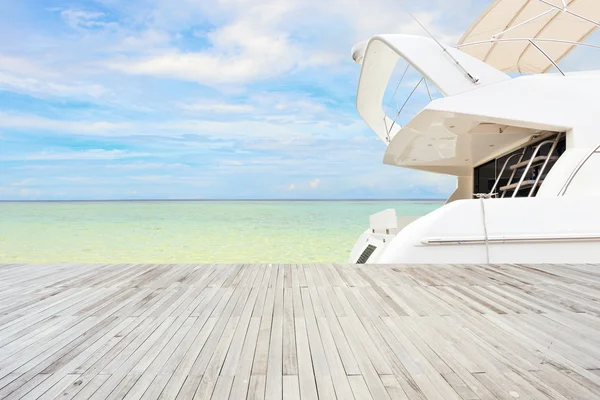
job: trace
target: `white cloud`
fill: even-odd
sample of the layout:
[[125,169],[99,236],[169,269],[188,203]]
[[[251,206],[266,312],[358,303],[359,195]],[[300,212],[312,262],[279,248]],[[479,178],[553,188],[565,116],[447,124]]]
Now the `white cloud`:
[[[348,2],[344,0],[334,0],[327,2],[315,0],[283,0],[276,2],[261,0],[224,0],[211,2],[209,7],[204,2],[191,1],[158,3],[154,14],[157,19],[154,23],[173,30],[177,24],[188,23],[191,18],[207,17],[217,22],[217,26],[200,36],[209,43],[206,48],[198,51],[184,51],[174,48],[161,54],[145,55],[136,55],[107,62],[106,66],[126,73],[167,77],[197,82],[208,85],[231,84],[244,84],[275,77],[307,67],[330,66],[344,64],[351,65],[348,53],[354,42],[366,39],[377,33],[405,33],[426,35],[421,26],[407,15],[399,2],[391,0],[379,0],[368,2]],[[440,23],[445,9],[453,7],[442,3],[428,9],[421,5],[411,7],[416,17],[434,33],[439,40],[449,43],[455,42],[462,32]]]
[[79,97],[83,96],[95,98],[99,98],[109,92],[100,85],[94,84],[66,84],[31,78],[21,77],[0,71],[0,88],[13,91],[28,93],[35,95],[40,94],[50,94],[54,96],[65,97]]
[[111,92],[101,85],[94,83],[81,82],[76,80],[71,76],[66,80],[64,72],[59,73],[22,57],[6,56],[0,54],[0,89],[4,89],[17,92],[38,95],[42,94],[63,97],[85,97],[98,98],[107,95]]
[[225,100],[213,101],[204,99],[186,104],[181,104],[180,108],[193,113],[198,113],[208,118],[215,117],[221,117],[225,114],[231,116],[230,123],[235,123],[244,118],[255,121],[260,120],[274,124],[308,124],[320,121],[327,121],[334,124],[348,118],[355,120],[359,118],[354,115],[347,115],[341,111],[333,112],[320,100],[311,98],[301,93],[254,93],[242,100],[232,101]]
[[245,165],[244,162],[237,160],[221,160],[220,163],[225,166],[235,166],[233,167],[243,166]]
[[74,9],[66,9],[59,12],[64,21],[73,29],[85,29],[106,27],[109,23],[105,21],[106,15],[101,12],[96,12]]
[[15,182],[12,183],[11,186],[29,186],[36,183],[36,180],[34,179],[28,178],[26,179],[25,179]]
[[290,191],[294,191],[296,188],[295,183],[294,185],[293,183],[289,185],[288,190]]
[[62,181],[72,182],[83,183],[93,182],[96,180],[95,179],[87,177],[58,177],[57,179],[61,180]]
[[[175,49],[167,53],[150,56],[134,57],[114,61],[107,64],[110,68],[133,74],[161,76],[204,83],[210,85],[218,84],[245,83],[276,76],[288,71],[296,65],[296,59],[300,58],[297,48],[290,40],[286,31],[278,28],[278,22],[295,7],[290,2],[274,3],[235,2],[236,6],[230,9],[232,2],[222,2],[214,4],[215,8],[232,10],[228,20],[205,35],[211,46],[207,49],[202,51],[183,51]],[[199,7],[193,3],[183,3],[176,7]]]
[[27,130],[48,131],[71,135],[86,135],[103,137],[145,135],[163,137],[181,137],[187,134],[199,135],[216,140],[212,145],[216,146],[233,139],[246,141],[249,148],[277,149],[281,147],[307,145],[319,139],[348,134],[351,138],[366,128],[356,117],[349,121],[344,120],[338,121],[339,115],[325,112],[321,115],[304,114],[297,109],[286,110],[280,114],[264,115],[259,112],[241,116],[236,119],[227,117],[222,120],[213,120],[205,118],[179,118],[157,122],[146,121],[126,122],[115,122],[87,120],[66,120],[46,118],[28,114],[0,113],[0,127]]
[[136,181],[148,182],[157,183],[165,183],[171,185],[182,184],[192,186],[210,186],[213,182],[213,178],[204,176],[185,176],[163,175],[143,175],[139,176],[131,176],[127,178]]
[[143,170],[166,169],[175,169],[186,168],[189,166],[184,164],[178,163],[150,163],[140,162],[138,163],[119,164],[111,165],[107,165],[107,168],[113,169],[126,170]]
[[[4,77],[5,85],[27,91],[68,96],[87,95],[96,98],[121,91],[121,86],[110,91],[97,83],[78,82],[73,76],[86,71],[104,75],[119,71],[131,74],[164,77],[197,82],[207,85],[244,84],[281,76],[309,67],[343,66],[349,69],[353,67],[348,56],[349,49],[357,40],[363,40],[376,33],[386,32],[423,33],[422,29],[406,15],[395,0],[380,0],[348,3],[344,0],[325,2],[314,0],[283,0],[276,2],[264,0],[219,0],[209,3],[197,0],[184,0],[177,2],[156,0],[129,4],[107,1],[102,2],[114,11],[115,15],[128,15],[127,19],[113,23],[105,12],[73,8],[57,10],[65,22],[74,29],[85,30],[80,41],[51,44],[58,49],[55,55],[43,57],[54,61],[57,73],[54,80],[46,81],[37,74],[10,74]],[[445,10],[454,8],[443,3],[424,11],[423,5],[414,11],[419,19],[433,30],[441,40],[454,40],[460,32],[444,27],[436,29]],[[208,45],[200,50],[186,50],[178,45],[177,39],[182,31],[199,22],[207,22],[213,29],[201,32]],[[81,53],[80,57],[69,54],[65,57],[70,48]],[[64,79],[64,69],[70,70],[69,79]],[[104,54],[116,54],[107,61]]]
[[317,189],[320,185],[321,182],[320,179],[317,178],[309,182],[309,185],[311,189]]
[[38,189],[30,189],[22,188],[24,189],[20,189],[19,192],[20,196],[26,198],[39,198],[41,194],[41,191]]
[[285,45],[281,43],[265,43],[265,50],[253,54],[250,50],[239,54],[189,53],[173,52],[175,53],[143,58],[109,63],[108,66],[114,69],[129,73],[136,74],[160,76],[192,81],[203,83],[209,85],[225,83],[230,84],[251,82],[279,75],[289,70],[292,64],[292,57],[286,54]]
[[[206,50],[191,52],[174,50],[168,53],[146,57],[133,57],[108,63],[109,67],[128,73],[161,76],[199,82],[207,85],[245,83],[278,76],[300,67],[304,67],[339,64],[345,59],[352,43],[347,42],[347,37],[343,43],[331,43],[327,37],[313,38],[315,27],[333,19],[344,30],[350,28],[355,30],[354,36],[364,39],[383,28],[391,32],[405,32],[422,31],[416,22],[405,23],[405,14],[389,10],[385,11],[370,2],[364,6],[349,5],[341,0],[331,2],[288,0],[275,3],[262,1],[233,1],[215,2],[212,12],[226,21],[205,35],[210,45]],[[199,6],[194,2],[185,2],[174,6],[180,11]],[[435,14],[429,12],[419,15],[427,23],[435,19]],[[386,7],[394,3],[381,0],[379,4]],[[302,37],[308,35],[308,40],[301,40],[294,35]]]
[[44,152],[21,156],[15,156],[1,157],[0,161],[23,161],[74,160],[109,160],[140,157],[148,156],[150,154],[133,152],[121,150],[90,149],[92,150],[81,151],[55,152]]
[[22,74],[26,76],[32,76],[32,75],[45,78],[49,78],[53,76],[46,70],[35,63],[23,57],[19,57],[2,54],[0,54],[0,70],[8,71]]
[[181,108],[188,111],[202,112],[223,113],[249,113],[255,111],[254,106],[247,104],[232,103],[220,102],[212,102],[204,101],[196,103],[188,104],[182,104]]
[[24,114],[4,113],[0,112],[0,127],[13,128],[20,128],[46,130],[67,133],[103,133],[108,134],[116,132],[122,132],[128,129],[132,129],[136,126],[131,123],[118,123],[103,121],[72,121],[46,118],[28,114]]
[[140,51],[147,52],[149,51],[156,52],[162,51],[169,48],[169,45],[172,38],[168,32],[161,31],[154,29],[149,29],[139,32],[126,32],[120,40],[114,45],[110,46],[113,51],[124,52]]

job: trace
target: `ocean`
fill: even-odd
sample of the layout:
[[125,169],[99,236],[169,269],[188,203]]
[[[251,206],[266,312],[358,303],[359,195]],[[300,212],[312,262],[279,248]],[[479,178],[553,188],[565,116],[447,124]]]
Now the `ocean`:
[[422,216],[441,206],[443,202],[433,201],[120,201],[110,202],[0,202],[0,263],[47,263],[70,262],[94,263],[279,263],[346,262],[351,249],[357,238],[369,227],[369,215],[388,208],[395,208],[399,216]]

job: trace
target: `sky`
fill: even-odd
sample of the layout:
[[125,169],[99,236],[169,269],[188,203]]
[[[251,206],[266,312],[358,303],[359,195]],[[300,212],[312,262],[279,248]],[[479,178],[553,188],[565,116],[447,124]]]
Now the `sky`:
[[[357,115],[355,104],[359,67],[351,61],[350,50],[354,44],[378,33],[425,34],[403,10],[400,1],[382,0],[131,0],[0,0],[0,200],[207,199],[336,199],[445,198],[455,189],[453,178],[387,166],[382,163],[385,146]],[[413,13],[443,42],[453,45],[491,0],[424,0],[406,2]]]

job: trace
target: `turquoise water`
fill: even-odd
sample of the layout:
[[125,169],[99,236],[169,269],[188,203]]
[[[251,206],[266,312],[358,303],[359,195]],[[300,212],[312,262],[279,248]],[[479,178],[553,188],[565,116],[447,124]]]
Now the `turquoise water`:
[[399,216],[422,216],[441,206],[441,202],[373,201],[329,201],[325,202],[283,201],[159,201],[133,202],[59,202],[0,203],[0,262],[17,262],[40,263],[55,262],[122,263],[154,263],[177,262],[202,263],[267,263],[346,262],[350,251],[357,238],[368,228],[368,215],[389,208],[395,208]]

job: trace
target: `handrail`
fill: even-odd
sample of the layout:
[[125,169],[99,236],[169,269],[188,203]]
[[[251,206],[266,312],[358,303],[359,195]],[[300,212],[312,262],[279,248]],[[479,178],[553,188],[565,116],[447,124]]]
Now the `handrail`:
[[[523,150],[519,159],[518,163],[522,162],[527,150],[528,144],[526,144],[523,148]],[[517,172],[517,169],[514,169],[512,172],[508,182],[508,185],[512,184],[513,180],[514,179]],[[506,191],[503,191],[501,197],[502,198],[504,198],[506,194]]]
[[560,73],[564,76],[566,76],[566,75],[563,71],[553,59],[536,44],[533,40],[529,39],[529,43],[539,51],[543,56],[547,58]]
[[570,185],[572,181],[579,172],[581,169],[587,162],[595,153],[600,152],[600,145],[599,145],[591,151],[577,166],[573,172],[571,174],[564,185],[561,189],[558,194],[560,196],[564,196]]
[[546,159],[537,176],[536,180],[529,193],[528,197],[531,197],[533,194],[537,185],[538,185],[539,181],[545,170],[557,146],[560,141],[562,134],[563,133],[559,133],[554,141],[553,145],[548,154]]
[[531,235],[509,236],[491,236],[486,239],[485,237],[452,237],[448,238],[437,237],[425,238],[421,239],[421,243],[428,245],[454,245],[485,244],[486,242],[491,243],[500,243],[504,244],[509,243],[549,242],[559,242],[576,240],[581,241],[600,240],[600,235],[596,234],[576,233],[566,233],[562,235],[555,234],[547,235]]
[[387,105],[389,107],[392,102],[392,101],[396,99],[396,94],[406,75],[410,67],[410,63],[409,65],[408,63],[403,73],[401,78],[398,83],[390,100]]
[[508,163],[512,158],[516,156],[523,155],[523,153],[516,153],[508,157],[503,166],[499,175],[498,175],[494,185],[489,194],[492,195],[493,195],[495,190],[498,185],[501,178],[506,168]]
[[413,95],[418,88],[424,80],[424,76],[417,84],[413,89],[408,97],[405,101],[402,106],[397,113],[391,125],[388,133],[388,137],[397,121],[398,118],[410,99],[411,99]]
[[517,186],[514,190],[512,197],[513,198],[515,198],[519,191],[521,186],[524,181],[526,176],[530,169],[533,162],[542,146],[546,144],[550,144],[555,142],[555,140],[546,140],[541,143],[537,146],[536,147],[532,155],[526,168],[521,176],[521,177]]

